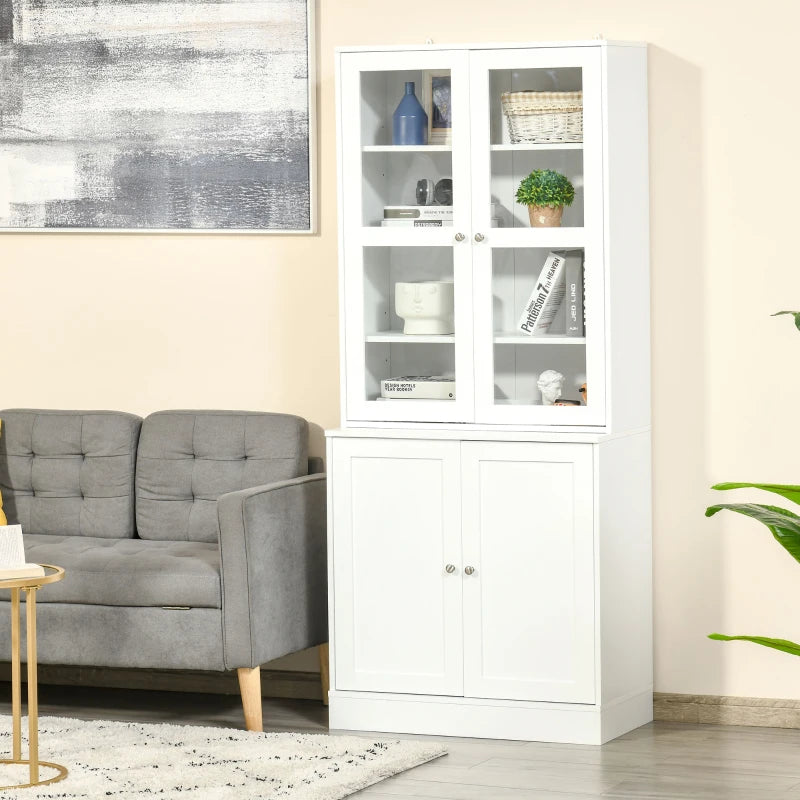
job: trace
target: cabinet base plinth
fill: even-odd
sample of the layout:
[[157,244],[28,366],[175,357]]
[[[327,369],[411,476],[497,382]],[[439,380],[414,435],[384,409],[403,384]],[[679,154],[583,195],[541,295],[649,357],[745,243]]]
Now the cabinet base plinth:
[[603,705],[573,705],[554,703],[538,703],[427,696],[331,691],[329,701],[330,729],[515,740],[600,745],[651,721],[653,717],[652,693],[650,689]]

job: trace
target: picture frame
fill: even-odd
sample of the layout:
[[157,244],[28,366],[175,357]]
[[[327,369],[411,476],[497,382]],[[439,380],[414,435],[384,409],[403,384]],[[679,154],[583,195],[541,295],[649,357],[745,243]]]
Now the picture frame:
[[[40,59],[27,71],[10,67],[0,74],[0,115],[0,233],[314,235],[318,233],[317,92],[315,0],[297,0],[278,12],[269,0],[253,0],[240,15],[234,4],[199,4],[192,0],[175,0],[168,26],[157,16],[112,0],[62,5],[38,0],[0,0],[0,36],[10,65],[24,62],[26,48],[42,48],[37,36],[48,42],[51,65]],[[146,87],[151,73],[166,75],[155,111],[147,91],[132,88],[136,79]],[[126,42],[120,57],[95,60],[104,40]],[[86,81],[66,81],[62,64],[86,74]],[[220,37],[203,33],[218,15],[224,23]],[[94,14],[105,23],[100,29],[84,24],[83,17]],[[110,96],[116,97],[115,114],[108,113],[101,101]],[[154,20],[150,24],[130,25],[125,14]],[[58,32],[68,22],[77,33],[65,39]],[[27,124],[23,113],[34,109],[36,125]],[[141,5],[157,6],[160,0],[142,0]],[[70,59],[60,57],[59,48],[69,49]],[[65,138],[60,129],[82,132]],[[259,85],[255,103],[252,86]],[[102,12],[120,6],[115,14]]]
[[447,70],[428,70],[423,72],[423,105],[428,117],[428,144],[452,146],[452,135],[451,72]]

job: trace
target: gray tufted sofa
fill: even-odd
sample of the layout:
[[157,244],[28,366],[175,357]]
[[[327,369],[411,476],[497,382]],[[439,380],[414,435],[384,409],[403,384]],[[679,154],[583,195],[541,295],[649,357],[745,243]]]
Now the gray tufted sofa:
[[[277,657],[327,642],[325,511],[325,479],[319,459],[307,460],[307,421],[291,415],[224,411],[163,411],[142,419],[132,414],[104,411],[15,410],[0,411],[0,487],[9,524],[22,524],[27,560],[64,566],[66,579],[39,592],[38,645],[40,663],[165,669],[238,670],[248,729],[261,729],[260,665]],[[0,612],[0,659],[10,660],[8,597],[2,597]]]

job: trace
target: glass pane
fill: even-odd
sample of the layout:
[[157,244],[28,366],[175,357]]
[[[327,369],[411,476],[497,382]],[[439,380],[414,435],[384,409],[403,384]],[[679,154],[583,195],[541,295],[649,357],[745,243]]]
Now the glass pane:
[[491,70],[490,84],[491,212],[492,224],[497,227],[531,227],[527,206],[517,203],[516,193],[523,179],[535,170],[552,170],[567,178],[574,188],[575,196],[571,205],[564,207],[561,225],[567,227],[582,227],[584,223],[582,92],[582,70],[578,68],[552,69]]
[[581,391],[586,381],[586,349],[584,297],[584,250],[553,251],[539,248],[497,248],[492,251],[494,404],[537,405],[583,405],[585,396]]
[[582,149],[541,151],[531,150],[496,150],[491,153],[491,188],[492,218],[496,227],[531,228],[528,207],[516,202],[516,192],[522,180],[535,170],[552,170],[566,177],[574,187],[575,196],[571,206],[564,207],[561,227],[584,227],[583,158]]
[[[361,131],[363,186],[363,225],[403,228],[451,226],[453,221],[452,138],[452,107],[450,101],[451,75],[449,70],[394,70],[361,72]],[[399,131],[393,131],[393,118],[400,103],[408,100],[408,86],[429,120],[417,129],[411,121]],[[414,118],[414,102],[404,116],[406,120]]]
[[[433,146],[449,146],[453,110],[449,106],[450,70],[391,70],[386,71],[365,71],[361,73],[361,143],[366,146],[391,146],[415,144],[425,144]],[[425,142],[407,141],[399,142],[394,140],[392,123],[394,113],[406,93],[408,82],[413,84],[413,93],[429,117]]]
[[410,402],[421,399],[455,401],[455,351],[453,251],[451,247],[365,247],[364,252],[364,306],[366,362],[365,391],[367,400],[387,399]]
[[[363,225],[397,228],[442,227],[452,226],[454,209],[453,203],[452,152],[388,152],[363,152]],[[433,202],[421,204],[419,200]]]

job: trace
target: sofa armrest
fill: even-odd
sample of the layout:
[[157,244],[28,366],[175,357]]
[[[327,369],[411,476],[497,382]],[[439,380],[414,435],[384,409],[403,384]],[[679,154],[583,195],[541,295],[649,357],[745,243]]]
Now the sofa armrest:
[[258,666],[271,660],[327,641],[326,474],[317,474],[224,494],[217,501],[220,536],[224,661],[228,669]]

